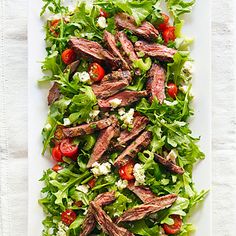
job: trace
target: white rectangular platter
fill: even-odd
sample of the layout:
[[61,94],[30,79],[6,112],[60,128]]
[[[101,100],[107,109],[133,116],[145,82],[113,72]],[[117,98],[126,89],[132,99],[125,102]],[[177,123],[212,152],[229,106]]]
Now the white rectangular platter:
[[[47,158],[41,156],[42,144],[41,130],[44,124],[47,113],[47,102],[46,100],[48,88],[43,88],[38,86],[37,82],[42,76],[40,61],[44,60],[45,51],[43,23],[39,16],[42,4],[42,0],[29,0],[28,27],[28,86],[28,134],[29,180],[28,230],[28,236],[41,236],[42,228],[42,220],[44,216],[41,207],[37,204],[40,197],[41,183],[38,181],[41,177],[44,169],[50,168],[52,164]],[[195,135],[201,135],[200,146],[206,155],[206,159],[196,166],[194,173],[194,179],[198,189],[211,189],[211,78],[211,47],[210,43],[211,31],[210,22],[211,18],[210,11],[210,0],[197,0],[192,14],[186,18],[186,25],[184,29],[184,34],[194,37],[195,41],[192,52],[192,55],[195,61],[194,68],[194,72],[193,93],[195,97],[194,105],[195,111],[195,115],[191,125]],[[197,229],[193,236],[211,236],[211,194],[209,194],[203,205],[198,207],[191,220],[195,224]]]

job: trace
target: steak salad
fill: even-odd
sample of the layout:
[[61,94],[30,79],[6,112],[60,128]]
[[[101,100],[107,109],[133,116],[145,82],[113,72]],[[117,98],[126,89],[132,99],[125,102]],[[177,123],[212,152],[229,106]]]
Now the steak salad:
[[[194,228],[191,222],[190,215],[195,206],[205,198],[207,191],[197,191],[192,178],[192,170],[195,163],[205,158],[197,143],[199,139],[192,136],[189,126],[189,118],[193,115],[191,87],[192,75],[192,60],[190,56],[190,45],[192,40],[182,35],[183,15],[190,12],[195,1],[149,0],[115,0],[73,1],[68,5],[60,0],[43,0],[44,5],[41,14],[46,20],[45,26],[47,55],[42,64],[42,69],[45,75],[39,82],[47,82],[51,84],[48,95],[48,118],[42,131],[43,141],[43,155],[50,157],[52,167],[44,171],[41,180],[44,184],[39,202],[45,213],[42,236],[113,235],[117,236],[142,235],[140,236],[190,235]],[[163,3],[166,7],[162,8]]]

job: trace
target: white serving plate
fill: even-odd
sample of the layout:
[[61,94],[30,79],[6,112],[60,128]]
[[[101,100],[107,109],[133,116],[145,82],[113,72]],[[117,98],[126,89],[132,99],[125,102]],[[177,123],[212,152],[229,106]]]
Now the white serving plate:
[[[29,186],[28,225],[28,236],[41,236],[42,226],[41,222],[44,217],[42,209],[38,204],[38,200],[40,197],[40,192],[42,185],[38,180],[42,177],[43,170],[51,167],[52,163],[45,157],[41,157],[42,143],[41,130],[44,125],[47,114],[47,99],[48,87],[43,88],[38,86],[37,82],[42,76],[40,61],[44,60],[45,50],[43,25],[39,16],[42,4],[42,0],[29,0],[28,29],[28,67],[28,132],[29,182]],[[194,171],[194,180],[198,189],[211,189],[211,93],[211,47],[210,43],[211,31],[210,21],[211,17],[210,12],[210,0],[198,0],[191,15],[186,18],[186,24],[183,31],[188,35],[195,38],[195,42],[193,48],[192,55],[195,60],[194,69],[195,73],[193,85],[193,93],[195,96],[194,106],[195,110],[195,115],[191,125],[195,135],[201,135],[200,146],[206,155],[206,159],[198,164]],[[191,220],[197,226],[197,231],[192,235],[197,236],[211,236],[211,193],[200,207],[199,205]]]

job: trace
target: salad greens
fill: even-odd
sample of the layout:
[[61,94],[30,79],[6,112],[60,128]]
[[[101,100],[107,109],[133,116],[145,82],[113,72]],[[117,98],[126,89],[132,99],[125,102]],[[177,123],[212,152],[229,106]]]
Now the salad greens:
[[[205,198],[207,191],[197,192],[192,179],[193,164],[205,158],[197,143],[199,139],[193,136],[189,127],[189,119],[194,113],[191,103],[193,99],[191,92],[191,82],[192,78],[191,65],[192,61],[189,50],[190,40],[181,35],[181,30],[183,23],[182,16],[186,13],[190,13],[195,1],[175,0],[109,0],[79,1],[73,9],[69,6],[65,6],[62,0],[43,0],[44,5],[40,15],[50,14],[55,17],[47,20],[45,26],[46,36],[45,40],[47,55],[42,64],[42,69],[45,75],[39,82],[57,82],[60,90],[60,98],[50,105],[46,124],[42,131],[43,139],[43,154],[54,147],[54,134],[58,126],[73,126],[94,121],[100,112],[97,99],[92,89],[90,80],[85,81],[81,79],[81,73],[88,70],[89,64],[88,60],[81,59],[77,72],[73,75],[63,62],[61,55],[64,50],[68,48],[68,42],[71,36],[92,40],[104,45],[102,41],[104,28],[100,27],[97,21],[100,13],[100,7],[108,13],[106,30],[112,33],[116,32],[114,15],[119,12],[125,12],[133,16],[138,26],[146,19],[157,26],[162,22],[162,12],[161,3],[166,3],[169,13],[173,18],[177,39],[167,45],[180,50],[175,54],[173,62],[161,62],[167,73],[166,83],[173,82],[180,88],[175,100],[168,95],[162,105],[156,98],[151,104],[145,97],[134,105],[133,109],[149,118],[148,130],[152,132],[153,137],[150,145],[145,151],[138,154],[138,159],[145,172],[145,184],[157,195],[165,195],[173,192],[178,195],[177,201],[170,207],[142,220],[132,222],[125,224],[126,228],[136,235],[151,236],[163,235],[162,223],[173,224],[173,220],[170,216],[174,214],[182,216],[183,222],[180,232],[176,235],[185,236],[189,235],[195,228],[189,221],[189,217],[195,206]],[[119,173],[112,165],[108,166],[107,173],[94,176],[94,172],[87,169],[86,165],[90,157],[91,151],[97,140],[97,134],[90,134],[73,140],[79,147],[79,153],[75,161],[63,156],[63,162],[58,162],[61,168],[58,172],[51,169],[45,170],[41,180],[44,184],[42,191],[42,197],[39,201],[45,213],[43,236],[75,236],[79,235],[89,204],[98,194],[112,190],[116,191],[116,201],[103,209],[112,218],[119,216],[126,210],[140,204],[140,199],[128,190],[120,187],[117,183],[120,179]],[[152,64],[152,59],[139,54],[139,59],[133,62],[133,68],[140,69],[141,74],[136,76],[134,82],[127,89],[139,91],[145,87],[148,72]],[[168,149],[176,154],[176,163],[186,171],[183,175],[172,174],[154,160],[154,152],[165,156]],[[67,208],[76,212],[77,219],[67,227],[61,221],[61,215]],[[137,41],[137,37],[130,32],[126,33],[132,42]],[[105,235],[97,226],[93,232],[96,235]],[[112,163],[118,155],[115,151],[110,157]],[[91,188],[88,184],[96,176],[95,185]],[[164,43],[161,37],[157,39],[157,43]],[[117,111],[111,111],[118,117]]]

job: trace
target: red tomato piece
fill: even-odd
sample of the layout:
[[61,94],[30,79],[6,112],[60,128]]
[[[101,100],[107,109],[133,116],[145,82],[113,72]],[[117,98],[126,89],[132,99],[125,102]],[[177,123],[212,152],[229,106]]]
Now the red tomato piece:
[[105,74],[105,71],[103,67],[97,63],[92,63],[89,67],[89,71],[88,69],[91,79],[91,80],[96,81],[94,82],[102,80]]
[[170,41],[174,41],[176,39],[175,32],[175,27],[173,26],[168,26],[163,32],[162,36],[163,36],[164,41],[166,44]]
[[63,155],[70,158],[76,157],[75,156],[78,152],[78,145],[74,144],[73,144],[71,139],[67,138],[68,139],[63,139],[60,144],[60,150]]
[[88,184],[90,188],[93,188],[95,186],[96,182],[96,178],[92,178],[94,179],[89,180]]
[[71,49],[65,49],[67,50],[63,51],[62,56],[62,61],[67,65],[71,64],[74,60],[75,62],[76,57],[76,53]]
[[163,21],[160,25],[159,23],[158,30],[162,32],[169,26],[169,16],[163,13],[162,14]]
[[60,147],[61,146],[57,145],[52,149],[52,157],[55,161],[59,162],[63,162],[63,155],[60,149]]
[[123,166],[119,169],[119,173],[120,177],[124,180],[133,180],[135,178],[133,174],[134,163],[135,162],[131,161],[130,162]]
[[51,21],[50,22],[50,32],[56,37],[58,37],[59,33],[57,32],[56,31],[57,28],[61,20],[59,19],[55,19]]
[[57,172],[63,169],[63,167],[57,164],[55,164],[52,169],[53,171]]
[[172,83],[168,83],[167,87],[167,91],[170,97],[172,97],[174,100],[176,97],[178,92],[178,88],[176,84]]
[[62,212],[61,217],[62,222],[67,225],[69,226],[69,225],[75,221],[76,217],[77,217],[75,212],[73,210],[69,209],[65,210],[67,211]]
[[108,17],[108,13],[103,9],[101,7],[100,12],[100,16],[107,18]]
[[166,234],[171,235],[178,233],[180,231],[182,224],[182,220],[180,216],[178,215],[171,215],[170,217],[174,220],[174,224],[173,225],[163,224],[163,226],[162,226]]

